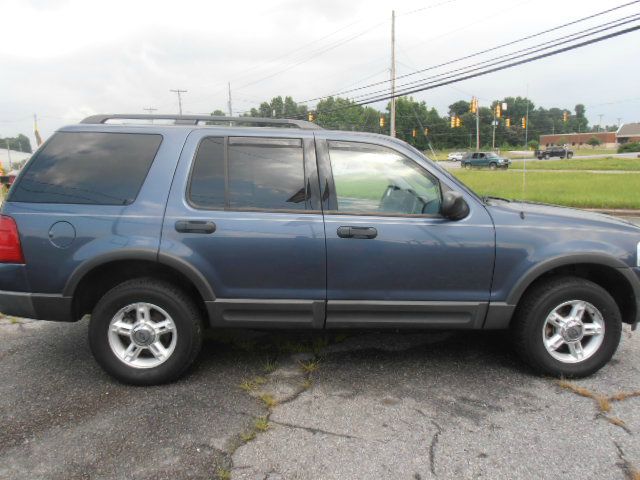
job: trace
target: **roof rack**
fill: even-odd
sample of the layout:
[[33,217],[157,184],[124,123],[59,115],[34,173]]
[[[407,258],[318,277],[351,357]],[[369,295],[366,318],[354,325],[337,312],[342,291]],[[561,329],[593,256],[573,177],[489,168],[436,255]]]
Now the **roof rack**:
[[243,124],[252,126],[259,125],[264,125],[285,126],[309,130],[323,129],[315,124],[304,120],[246,117],[238,117],[207,115],[180,115],[162,114],[158,115],[142,114],[99,114],[84,118],[80,123],[85,124],[104,124],[109,120],[113,119],[134,120],[174,120],[175,124],[186,125],[196,125],[207,122],[227,122],[237,124]]

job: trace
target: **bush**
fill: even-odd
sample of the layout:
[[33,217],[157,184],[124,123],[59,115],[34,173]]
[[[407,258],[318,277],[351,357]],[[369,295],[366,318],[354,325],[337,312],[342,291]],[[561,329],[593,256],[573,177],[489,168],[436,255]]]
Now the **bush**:
[[640,152],[640,142],[633,142],[629,143],[623,144],[618,147],[618,153],[635,152]]

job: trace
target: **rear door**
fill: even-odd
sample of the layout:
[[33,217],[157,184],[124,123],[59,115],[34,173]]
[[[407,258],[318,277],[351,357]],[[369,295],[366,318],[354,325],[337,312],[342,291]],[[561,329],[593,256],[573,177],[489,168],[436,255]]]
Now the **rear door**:
[[395,143],[365,137],[360,141],[353,141],[351,137],[340,137],[338,132],[316,132],[327,245],[327,327],[416,327],[477,328],[482,325],[488,304],[494,260],[495,241],[493,224],[484,206],[468,192],[462,192],[470,208],[470,213],[464,220],[452,221],[442,217],[440,211],[442,192],[452,188],[452,182],[423,161],[417,161],[415,153]]
[[323,221],[320,205],[316,160],[312,134],[302,131],[271,130],[265,135],[252,135],[241,129],[195,129],[186,142],[171,191],[163,228],[161,259],[173,258],[187,263],[201,273],[213,290],[216,299],[206,303],[213,324],[229,326],[281,326],[323,328],[326,287],[325,242]]

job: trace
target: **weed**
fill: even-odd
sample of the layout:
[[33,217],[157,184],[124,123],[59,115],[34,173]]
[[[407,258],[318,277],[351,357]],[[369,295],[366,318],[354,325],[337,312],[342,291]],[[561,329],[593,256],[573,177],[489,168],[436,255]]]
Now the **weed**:
[[313,384],[313,382],[310,378],[306,378],[302,383],[301,385],[304,390],[308,390]]
[[260,396],[260,398],[267,408],[271,409],[272,408],[276,406],[278,402],[277,401],[271,394],[265,393]]
[[254,383],[257,385],[262,385],[266,383],[267,381],[267,379],[261,376],[258,376],[253,379],[253,383]]
[[558,385],[562,388],[569,390],[578,395],[588,398],[593,399],[597,403],[599,411],[603,413],[611,412],[611,405],[607,397],[598,394],[588,389],[574,384],[565,380],[559,380]]
[[633,392],[621,392],[613,395],[609,397],[609,400],[614,401],[623,401],[629,399],[629,398],[640,397],[640,391],[635,391]]
[[218,468],[216,472],[216,477],[217,475],[218,480],[230,480],[231,478],[231,473],[229,470],[222,468]]
[[302,361],[299,362],[300,366],[303,371],[303,372],[308,374],[313,372],[317,370],[319,367],[319,361],[317,360],[310,360],[306,362]]
[[267,359],[263,364],[263,370],[267,373],[273,373],[278,367],[277,361],[269,359]]
[[241,389],[247,392],[253,391],[257,388],[257,384],[253,381],[249,380],[243,380],[239,386]]
[[256,437],[256,432],[254,431],[249,431],[247,432],[241,433],[240,437],[243,442],[247,443],[255,439]]
[[269,421],[268,421],[267,417],[260,417],[255,420],[254,425],[255,429],[260,432],[266,432],[270,427]]
[[19,324],[21,323],[20,320],[14,317],[9,317],[9,320],[10,324]]

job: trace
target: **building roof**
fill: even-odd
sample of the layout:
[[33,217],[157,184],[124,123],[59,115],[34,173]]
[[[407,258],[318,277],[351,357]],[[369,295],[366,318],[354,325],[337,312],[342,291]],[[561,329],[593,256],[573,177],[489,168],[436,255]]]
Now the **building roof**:
[[640,123],[627,123],[622,125],[621,125],[616,133],[618,137],[623,137],[640,136]]
[[592,137],[596,137],[604,143],[616,143],[616,132],[588,132],[586,133],[582,133],[548,134],[540,135],[540,143],[555,143],[559,140],[563,140],[566,142],[576,142],[587,143]]

